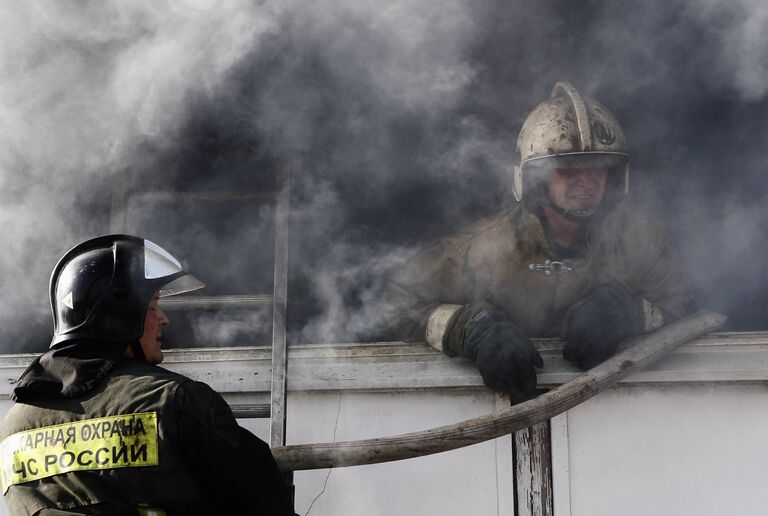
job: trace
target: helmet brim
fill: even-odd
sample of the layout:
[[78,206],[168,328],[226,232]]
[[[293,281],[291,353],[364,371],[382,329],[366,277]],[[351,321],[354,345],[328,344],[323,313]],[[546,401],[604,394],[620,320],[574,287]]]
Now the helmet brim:
[[625,153],[611,152],[596,152],[580,152],[541,156],[529,159],[523,162],[522,166],[526,168],[546,169],[549,170],[558,168],[573,169],[611,169],[617,167],[623,167],[628,163],[629,155]]

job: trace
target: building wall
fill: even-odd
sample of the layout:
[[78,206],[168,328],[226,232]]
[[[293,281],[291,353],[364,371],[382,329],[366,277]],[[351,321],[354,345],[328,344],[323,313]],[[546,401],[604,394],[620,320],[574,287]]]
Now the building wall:
[[[642,515],[684,515],[763,514],[768,481],[763,469],[768,460],[768,410],[768,336],[761,334],[713,335],[693,343],[551,421],[551,438],[554,515],[559,516]],[[462,359],[451,359],[416,345],[379,344],[306,347],[289,352],[287,435],[288,444],[364,439],[427,429],[504,409],[508,401],[484,388],[473,366]],[[384,464],[295,473],[297,513],[315,516],[343,516],[408,514],[451,516],[515,515],[513,439],[508,437],[437,455]],[[270,367],[268,348],[168,352],[167,367],[214,386],[233,405],[267,402]],[[541,387],[555,387],[580,373],[564,362],[556,342],[537,342],[546,364],[539,378]],[[6,394],[32,356],[0,356],[0,397]],[[269,431],[268,419],[240,421],[266,441]],[[0,414],[10,406],[10,401],[0,401]]]
[[[514,493],[511,437],[507,436],[474,446],[435,455],[390,463],[296,473],[296,509],[299,514],[322,515],[353,515],[386,516],[403,514],[496,516],[500,514],[513,514]],[[458,391],[454,392],[359,393],[306,394],[289,399],[288,439],[290,443],[305,443],[350,440],[393,435],[426,429],[484,415],[497,409],[497,402],[504,401],[484,391]]]
[[567,461],[555,461],[554,507],[556,516],[605,516],[688,515],[707,516],[768,514],[765,499],[768,494],[768,476],[764,473],[768,458],[768,439],[765,431],[768,426],[768,390],[765,385],[707,384],[691,386],[626,386],[610,390],[567,412],[567,434],[553,432],[553,452]]

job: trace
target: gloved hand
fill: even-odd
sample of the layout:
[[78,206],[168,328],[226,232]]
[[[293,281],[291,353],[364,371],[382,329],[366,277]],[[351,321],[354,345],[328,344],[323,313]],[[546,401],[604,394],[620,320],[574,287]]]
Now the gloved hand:
[[505,320],[503,314],[494,310],[484,310],[479,312],[470,319],[464,330],[463,355],[475,361],[485,385],[495,390],[508,393],[513,403],[519,403],[535,396],[537,382],[534,366],[543,368],[543,360],[528,338],[513,324]]
[[566,360],[574,362],[584,370],[591,368],[614,354],[619,343],[628,337],[640,333],[641,325],[640,299],[619,283],[611,283],[596,288],[588,295],[571,306],[567,311],[561,327],[560,338],[565,341],[563,355]]

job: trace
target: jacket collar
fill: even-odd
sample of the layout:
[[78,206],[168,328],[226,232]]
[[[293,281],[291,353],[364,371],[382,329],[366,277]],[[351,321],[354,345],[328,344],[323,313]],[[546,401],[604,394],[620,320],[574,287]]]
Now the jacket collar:
[[123,343],[108,343],[87,340],[69,341],[63,346],[51,350],[35,359],[18,379],[11,395],[11,399],[18,402],[24,402],[36,399],[50,399],[76,397],[95,388],[121,358],[127,344]]

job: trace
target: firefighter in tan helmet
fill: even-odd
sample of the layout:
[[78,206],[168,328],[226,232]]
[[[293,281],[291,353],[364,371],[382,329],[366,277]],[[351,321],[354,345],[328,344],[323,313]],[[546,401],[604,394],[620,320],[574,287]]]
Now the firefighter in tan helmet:
[[691,293],[668,233],[631,206],[626,196],[629,186],[629,155],[623,130],[611,112],[597,101],[583,98],[570,83],[556,83],[549,98],[536,106],[524,122],[517,141],[518,161],[514,169],[513,188],[518,204],[514,209],[475,223],[415,257],[390,280],[390,295],[404,309],[394,324],[398,338],[409,340],[424,340],[451,356],[462,355],[476,362],[485,384],[520,401],[535,395],[536,369],[543,366],[542,359],[528,338],[560,336],[565,342],[564,357],[586,370],[612,355],[621,341],[630,336],[655,329],[686,314],[691,304]]

